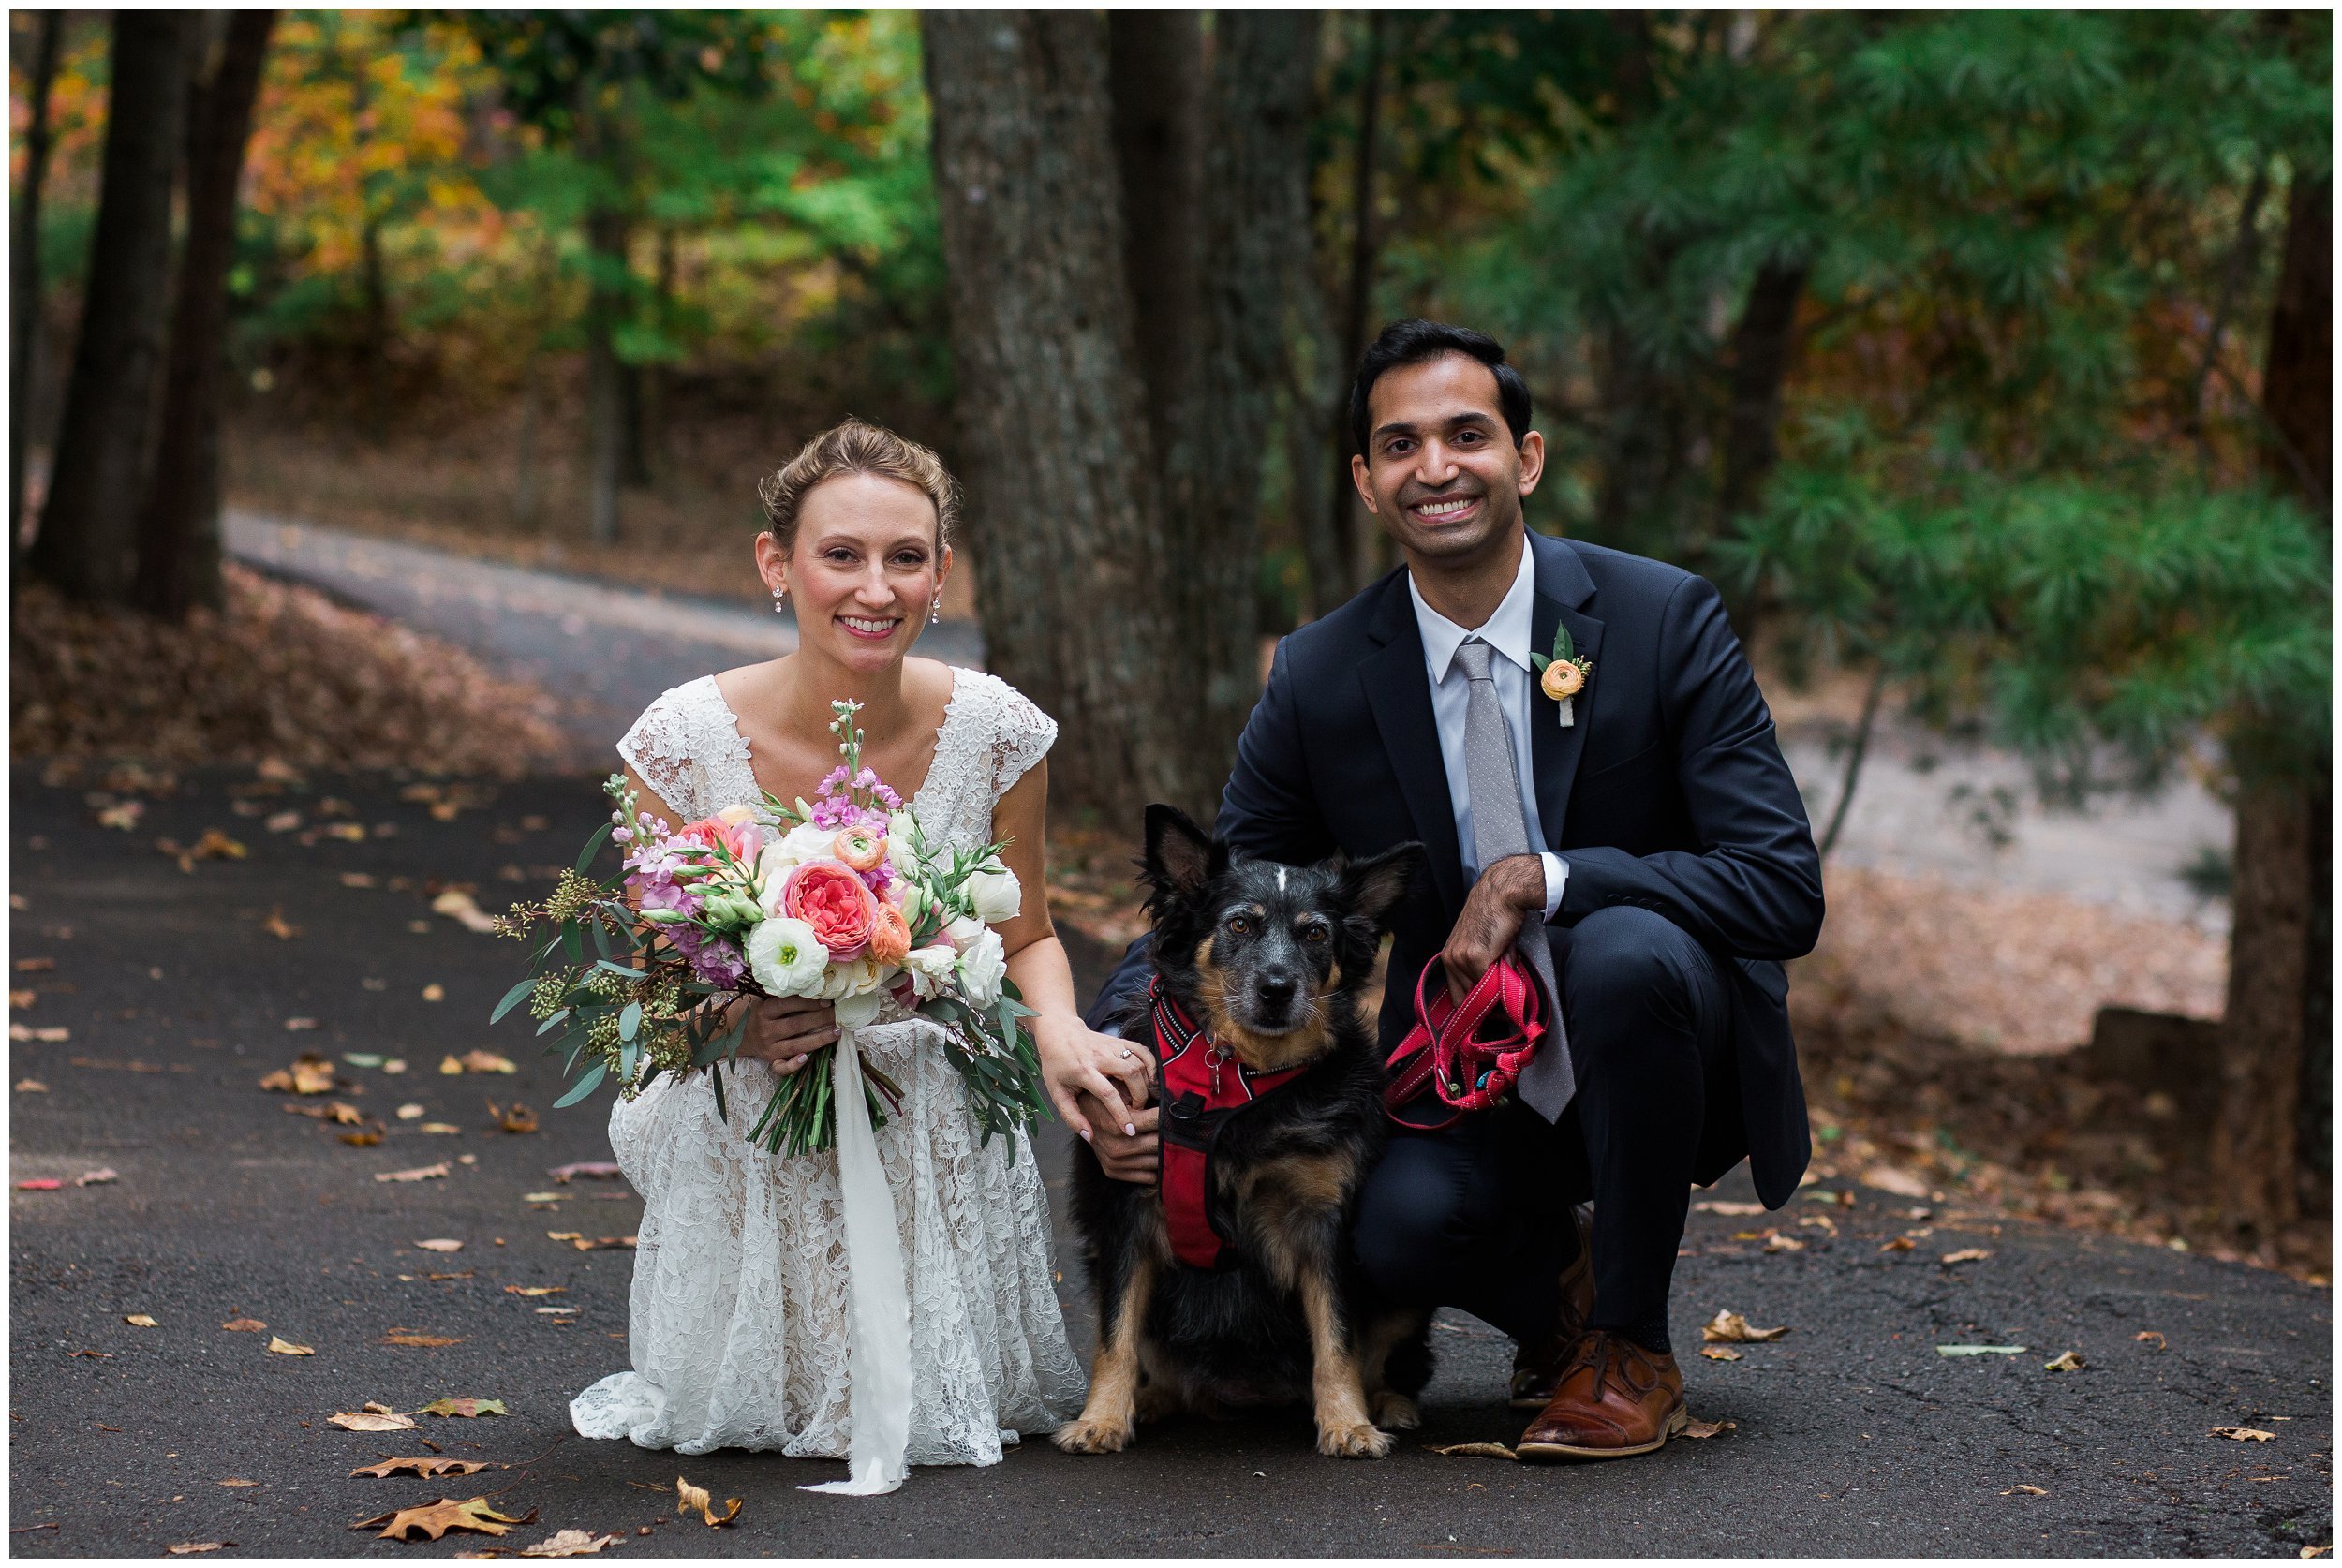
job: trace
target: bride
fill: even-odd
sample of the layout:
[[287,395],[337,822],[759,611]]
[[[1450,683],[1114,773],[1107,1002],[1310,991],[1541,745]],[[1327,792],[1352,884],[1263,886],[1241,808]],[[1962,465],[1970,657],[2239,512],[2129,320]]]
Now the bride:
[[[831,701],[860,701],[865,762],[904,795],[932,839],[972,851],[999,839],[1025,894],[1021,911],[999,926],[1058,1113],[1088,1138],[1076,1095],[1108,1107],[1144,1102],[1144,1067],[1119,1041],[1087,1031],[1077,1017],[1067,959],[1045,907],[1044,831],[1052,719],[998,678],[907,655],[936,612],[950,566],[957,488],[932,451],[852,419],[809,442],[762,488],[770,527],[756,539],[756,565],[778,609],[793,602],[800,639],[794,654],[674,687],[645,710],[617,747],[645,809],[676,826],[735,804],[809,796],[837,762]],[[721,1117],[705,1073],[665,1077],[613,1109],[610,1136],[619,1164],[645,1201],[630,1295],[630,1370],[606,1377],[571,1401],[578,1432],[695,1455],[726,1446],[845,1458],[852,1436],[853,1297],[837,1151],[784,1159],[752,1146],[747,1134],[779,1081],[839,1038],[828,1002],[743,998],[748,1020]],[[1027,1135],[983,1147],[939,1025],[899,1015],[855,1031],[857,1049],[904,1090],[901,1110],[876,1135],[909,1293],[909,1462],[994,1464],[1018,1434],[1049,1431],[1081,1406],[1086,1380],[1069,1346],[1054,1289],[1046,1201]]]

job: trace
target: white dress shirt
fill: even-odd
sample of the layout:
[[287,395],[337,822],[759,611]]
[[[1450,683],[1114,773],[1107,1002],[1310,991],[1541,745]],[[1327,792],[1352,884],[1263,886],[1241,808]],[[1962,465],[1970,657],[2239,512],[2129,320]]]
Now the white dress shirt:
[[[1492,647],[1490,671],[1512,741],[1525,824],[1532,843],[1544,843],[1534,781],[1531,725],[1534,689],[1530,659],[1534,590],[1534,555],[1523,539],[1519,569],[1510,589],[1485,624],[1475,629],[1460,627],[1430,607],[1409,573],[1408,585],[1421,639],[1460,852],[1468,875],[1478,876],[1464,747],[1469,681],[1455,662],[1456,650],[1474,635]],[[1558,910],[1567,877],[1567,865],[1556,852],[1540,851],[1546,880],[1544,918],[1549,923]]]

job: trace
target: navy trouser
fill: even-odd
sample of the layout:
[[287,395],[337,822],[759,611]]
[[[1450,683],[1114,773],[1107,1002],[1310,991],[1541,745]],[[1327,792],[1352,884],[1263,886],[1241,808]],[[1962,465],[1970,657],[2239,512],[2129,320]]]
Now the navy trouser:
[[1518,1104],[1469,1115],[1439,1132],[1400,1130],[1364,1184],[1353,1232],[1354,1252],[1372,1283],[1395,1301],[1461,1308],[1525,1343],[1548,1332],[1558,1302],[1557,1278],[1576,1250],[1568,1206],[1591,1198],[1596,1303],[1592,1326],[1623,1328],[1663,1319],[1704,1129],[1727,1117],[1733,1131],[1742,1116],[1729,1032],[1731,995],[1717,960],[1679,926],[1650,910],[1614,906],[1551,933],[1578,1091],[1556,1124]]

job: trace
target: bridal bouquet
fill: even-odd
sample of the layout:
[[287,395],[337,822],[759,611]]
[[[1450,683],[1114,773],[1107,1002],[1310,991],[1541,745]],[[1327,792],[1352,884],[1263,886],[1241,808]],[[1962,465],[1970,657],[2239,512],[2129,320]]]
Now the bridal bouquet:
[[[746,1021],[725,1026],[724,1013],[743,996],[830,1000],[845,1036],[875,1021],[883,998],[944,1026],[984,1140],[1033,1123],[1043,1104],[1038,1058],[994,925],[1017,913],[1022,890],[993,844],[974,853],[935,848],[899,796],[862,763],[857,703],[832,703],[842,762],[821,783],[814,802],[784,803],[764,791],[762,802],[784,831],[770,836],[745,802],[677,829],[644,812],[621,774],[604,784],[617,809],[543,904],[515,905],[501,927],[520,939],[551,925],[526,976],[497,1006],[492,1024],[526,998],[530,1013],[577,1081],[556,1104],[574,1104],[610,1079],[630,1098],[660,1073],[708,1070],[720,1116],[725,1110],[722,1065],[735,1057]],[[749,1135],[775,1154],[801,1155],[837,1145],[837,1052],[824,1048],[781,1084]],[[874,1127],[901,1107],[901,1089],[865,1059],[854,1072]],[[586,873],[606,838],[625,849],[621,873],[600,880]]]

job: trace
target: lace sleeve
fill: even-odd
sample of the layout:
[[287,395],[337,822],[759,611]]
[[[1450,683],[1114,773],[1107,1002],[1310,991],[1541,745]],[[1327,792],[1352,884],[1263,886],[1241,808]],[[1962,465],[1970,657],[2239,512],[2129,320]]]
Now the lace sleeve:
[[996,720],[992,732],[993,798],[996,803],[1050,749],[1058,733],[1058,723],[1020,692],[1004,683],[997,683]]
[[688,687],[678,687],[662,693],[638,718],[616,745],[618,755],[681,820],[672,825],[679,826],[699,815],[694,765],[695,747]]

